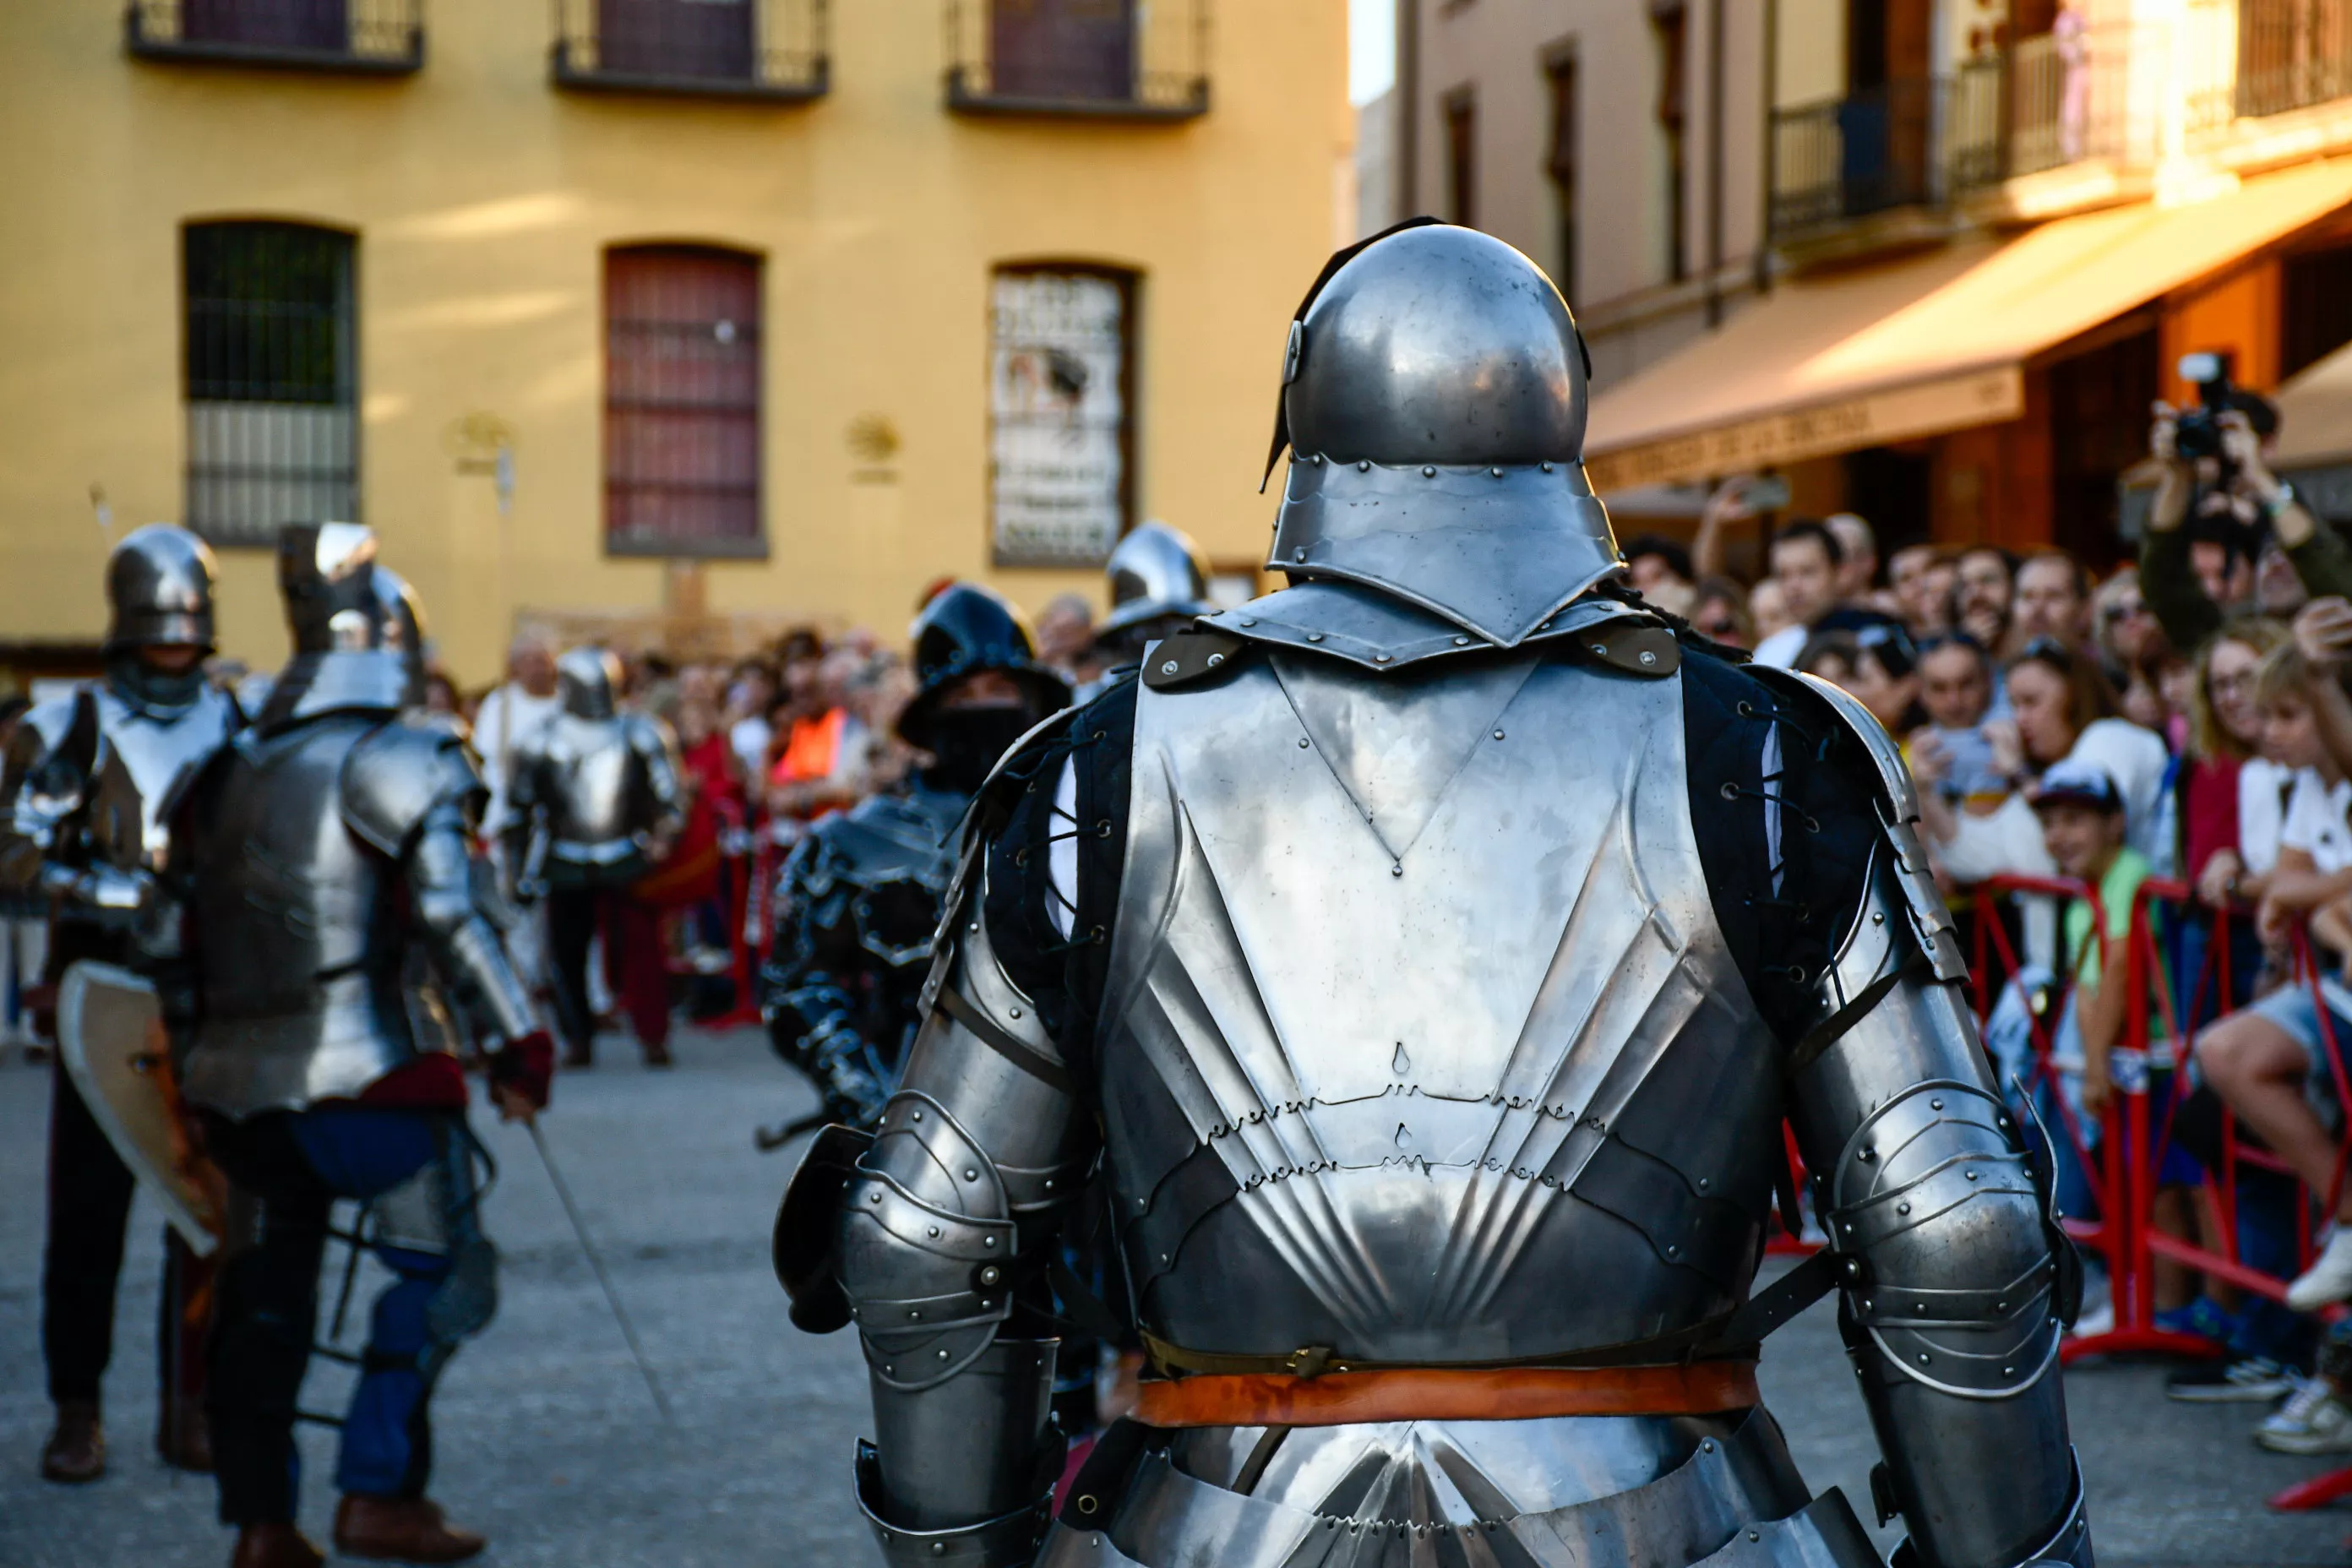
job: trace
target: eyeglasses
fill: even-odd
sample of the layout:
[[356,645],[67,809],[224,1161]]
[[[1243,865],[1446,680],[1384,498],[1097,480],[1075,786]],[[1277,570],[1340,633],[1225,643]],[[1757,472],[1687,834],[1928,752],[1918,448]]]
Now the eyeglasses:
[[1735,635],[1738,630],[1738,624],[1734,618],[1727,615],[1693,623],[1696,629],[1704,635],[1717,640]]
[[2054,637],[2044,636],[2032,638],[2020,653],[2017,662],[2042,662],[2065,672],[2072,672],[2075,663],[2075,653],[2068,645]]
[[2114,601],[2102,608],[2103,622],[2111,625],[2148,614],[2147,606],[2142,599]]

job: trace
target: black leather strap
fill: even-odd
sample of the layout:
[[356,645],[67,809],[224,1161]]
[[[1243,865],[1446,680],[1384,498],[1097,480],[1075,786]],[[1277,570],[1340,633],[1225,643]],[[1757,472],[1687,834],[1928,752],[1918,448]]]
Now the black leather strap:
[[1020,1070],[1064,1094],[1074,1093],[1074,1083],[1063,1066],[1007,1032],[952,988],[943,984],[937,994],[936,1006]]

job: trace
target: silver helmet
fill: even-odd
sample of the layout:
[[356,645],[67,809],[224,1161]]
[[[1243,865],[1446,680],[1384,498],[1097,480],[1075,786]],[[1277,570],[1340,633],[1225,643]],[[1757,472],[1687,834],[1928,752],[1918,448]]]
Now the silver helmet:
[[115,545],[108,559],[106,580],[110,616],[105,647],[109,653],[158,645],[193,645],[210,654],[216,646],[213,599],[217,570],[212,551],[197,535],[177,525],[158,522],[132,531]]
[[1609,521],[1582,472],[1588,363],[1568,305],[1538,267],[1509,245],[1470,228],[1425,223],[1391,232],[1334,259],[1291,327],[1274,456],[1287,444],[1292,453],[1269,565],[1299,579],[1350,580],[1426,608],[1493,643],[1513,646],[1619,564]]
[[1208,595],[1208,563],[1193,540],[1185,532],[1161,521],[1147,521],[1125,536],[1112,552],[1106,565],[1113,606],[1095,630],[1097,640],[1111,637],[1140,623],[1165,617],[1186,619],[1216,612]]
[[286,525],[279,532],[278,576],[295,652],[275,681],[259,723],[266,729],[339,710],[394,711],[422,698],[424,670],[423,624],[414,594],[399,577],[376,563],[376,537],[364,525],[331,522]]
[[558,689],[562,711],[575,717],[593,720],[611,719],[616,711],[616,699],[624,679],[621,666],[615,656],[603,647],[583,646],[567,650],[557,660]]

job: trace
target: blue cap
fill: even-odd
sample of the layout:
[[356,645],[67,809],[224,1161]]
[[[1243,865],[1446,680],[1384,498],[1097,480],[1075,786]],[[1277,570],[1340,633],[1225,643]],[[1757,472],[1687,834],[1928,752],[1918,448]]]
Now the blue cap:
[[2106,813],[2120,813],[2124,808],[2120,793],[2110,774],[2104,768],[2066,758],[2048,768],[2029,796],[2034,809],[2063,803],[2084,805]]

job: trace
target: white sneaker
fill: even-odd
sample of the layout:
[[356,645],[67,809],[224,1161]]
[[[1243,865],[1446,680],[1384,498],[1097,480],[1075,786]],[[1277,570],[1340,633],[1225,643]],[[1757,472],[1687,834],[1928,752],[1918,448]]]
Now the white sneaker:
[[2303,1312],[2314,1312],[2332,1303],[2352,1300],[2352,1226],[2339,1226],[2332,1234],[2312,1267],[2290,1284],[2284,1300],[2292,1310]]
[[2102,1301],[2081,1311],[2074,1324],[2066,1331],[2069,1338],[2088,1338],[2105,1334],[2114,1331],[2116,1321],[2112,1301]]
[[2290,1454],[2309,1455],[2352,1450],[2352,1411],[2336,1394],[2332,1385],[2325,1379],[2314,1378],[2302,1383],[2282,1408],[2263,1421],[2254,1433],[2255,1443],[2268,1450]]

